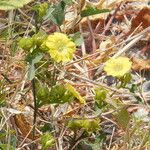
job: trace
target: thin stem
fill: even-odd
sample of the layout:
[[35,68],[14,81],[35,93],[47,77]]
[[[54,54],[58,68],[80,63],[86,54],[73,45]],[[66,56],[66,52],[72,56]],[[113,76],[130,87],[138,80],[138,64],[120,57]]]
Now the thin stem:
[[[32,135],[34,141],[35,135],[35,127],[37,115],[37,108],[38,110],[36,99],[36,90],[35,83],[35,79],[32,79],[31,83],[32,81],[32,90],[34,102],[34,114],[33,118],[34,116],[33,121],[33,130]],[[32,150],[36,149],[35,148],[35,146],[33,143],[32,148]]]
[[[31,82],[32,84],[32,90],[34,102],[34,108],[33,123],[33,133],[32,131],[33,135],[32,133],[33,141],[35,138],[35,129],[36,125],[35,127],[37,117],[38,109],[38,107],[36,99],[36,89],[35,82],[35,78],[33,78]],[[37,16],[38,16],[35,10],[33,17],[34,15],[35,20],[35,24],[36,32],[37,34],[39,32],[40,26],[38,25],[38,21]],[[34,150],[35,150],[35,145],[34,142],[31,149]]]

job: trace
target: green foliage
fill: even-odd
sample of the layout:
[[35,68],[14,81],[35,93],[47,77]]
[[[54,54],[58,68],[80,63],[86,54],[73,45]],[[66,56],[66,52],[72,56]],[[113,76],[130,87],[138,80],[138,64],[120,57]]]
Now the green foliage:
[[74,119],[69,121],[67,126],[71,129],[74,130],[78,130],[83,129],[87,132],[94,132],[100,129],[99,122],[100,124],[100,120],[98,119]]
[[55,24],[60,26],[63,22],[65,18],[65,9],[66,3],[63,1],[60,2],[60,3],[53,5],[51,5],[47,11],[47,13],[45,17],[44,16],[45,21],[46,19],[50,19],[54,24],[55,22]]
[[[3,129],[0,130],[0,150],[4,150],[8,149],[11,150],[15,150],[16,145],[17,141],[16,137],[15,132],[14,130],[9,130],[5,129],[6,127],[7,126],[3,126]],[[7,137],[10,136],[9,144],[8,145]],[[1,122],[2,120],[3,122],[3,119],[1,120],[1,115],[0,118]]]
[[11,146],[12,145],[6,144],[0,144],[0,149],[3,150],[7,150],[7,149],[11,150],[15,150],[16,149]]
[[71,35],[71,37],[74,42],[77,46],[81,46],[84,41],[83,37],[80,32],[76,32],[75,34]]
[[95,91],[95,100],[98,107],[101,108],[105,106],[107,105],[105,104],[107,104],[105,100],[106,100],[107,95],[108,91],[106,89],[99,87],[100,88],[96,88]]
[[45,21],[46,20],[49,19],[54,23],[59,26],[62,25],[63,22],[65,18],[65,9],[66,5],[69,5],[73,3],[73,1],[71,0],[64,0],[62,1],[61,1],[58,3],[50,6],[47,11],[46,15],[43,17]]
[[29,64],[28,77],[29,80],[31,80],[35,77],[35,73],[36,69],[35,68],[35,64],[39,63],[40,61],[43,57],[43,52],[47,51],[46,50],[44,46],[42,46],[42,45],[44,41],[47,37],[48,36],[44,33],[46,32],[39,31],[38,33],[33,35],[32,37],[26,38],[21,38],[19,42],[19,47],[20,47],[26,51],[27,55],[26,60]]
[[31,38],[21,38],[19,42],[19,47],[20,47],[26,51],[29,52],[30,50],[34,45],[34,40]]
[[5,105],[6,101],[5,100],[5,95],[3,93],[2,94],[0,90],[0,107],[6,106]]
[[35,76],[35,70],[36,72],[35,68],[35,64],[37,63],[42,59],[43,55],[42,53],[38,53],[36,54],[32,54],[34,55],[30,54],[28,55],[27,60],[29,63],[28,77],[29,80],[32,80]]
[[114,108],[119,108],[123,106],[124,105],[120,99],[114,99],[110,102],[111,104]]
[[131,82],[132,78],[131,74],[129,73],[126,74],[122,77],[120,79],[121,83],[120,87],[125,88],[127,84]]
[[3,84],[3,83],[4,82],[0,81],[0,107],[1,107],[5,106],[6,103],[5,99],[5,95],[6,97],[3,87],[4,89]]
[[74,119],[69,121],[67,126],[69,126],[67,127],[73,130],[80,130],[82,127],[83,120],[79,119]]
[[48,88],[49,87],[43,86],[38,85],[37,88],[38,86],[37,91],[37,96],[38,106],[41,106],[48,103],[50,96],[50,92]]
[[15,56],[15,55],[18,50],[18,40],[14,40],[10,48],[11,48],[11,55],[14,56]]
[[37,95],[38,105],[41,106],[45,104],[62,104],[68,102],[72,102],[70,101],[74,100],[74,97],[72,93],[65,88],[65,86],[61,85],[57,85],[53,86],[50,90],[48,87],[44,86],[42,86],[38,85],[38,86],[37,90],[38,88]]
[[98,8],[87,6],[89,7],[84,8],[86,9],[81,12],[81,17],[85,17],[93,15],[102,13],[106,13],[109,12],[109,9],[96,9]]
[[88,120],[84,120],[83,123],[83,128],[88,132],[94,132],[100,129],[99,122],[100,124],[100,120],[98,119],[90,119]]
[[21,48],[27,52],[27,53],[32,52],[35,48],[37,52],[38,51],[45,51],[45,47],[42,46],[43,43],[47,37],[46,33],[42,31],[40,31],[36,34],[35,34],[31,37],[26,38],[22,38],[19,40],[19,44],[18,44],[20,48]]
[[42,135],[41,140],[42,146],[42,150],[47,150],[47,148],[50,148],[54,146],[55,142],[55,140],[53,136],[49,133],[46,133]]
[[120,109],[114,116],[118,124],[119,125],[125,130],[128,126],[130,119],[130,117],[128,112],[124,107]]
[[95,150],[102,149],[103,142],[106,140],[106,135],[102,133],[101,133],[97,135],[96,136],[94,141],[86,140],[85,139],[84,143],[92,148],[92,150]]
[[67,91],[71,92],[74,96],[75,97],[79,100],[81,104],[85,104],[86,103],[85,100],[79,93],[71,84],[68,83],[64,86],[69,90]]
[[53,129],[51,124],[47,123],[45,123],[43,127],[42,126],[41,130],[43,133],[47,132],[51,132]]
[[[39,33],[33,35],[32,38],[34,42],[34,43],[36,46],[37,49],[38,47],[41,51],[41,46],[46,39],[47,38],[47,34],[45,32],[41,31],[37,32]],[[43,50],[43,49],[42,48],[42,50]]]
[[43,57],[41,61],[36,64],[37,70],[36,68],[37,73],[36,74],[36,78],[42,83],[46,85],[48,86],[46,87],[51,87],[55,85],[56,85],[57,80],[55,80],[57,75],[56,73],[55,75],[55,70],[49,70],[49,65],[53,63],[52,62],[48,57],[48,59],[45,57]]
[[0,3],[0,10],[9,10],[16,9],[22,7],[32,1],[33,0],[1,0]]
[[65,86],[61,85],[57,85],[53,87],[52,88],[50,92],[50,103],[55,103],[62,104],[67,102],[71,102],[74,98],[74,96],[68,89],[67,90]]
[[38,4],[32,8],[37,12],[37,14],[38,18],[37,18],[39,23],[41,20],[42,22],[43,17],[46,15],[48,8],[48,3],[44,2],[46,3]]
[[132,84],[130,90],[129,88],[130,92],[135,93],[136,90],[138,89],[136,84]]
[[0,139],[2,142],[3,138],[5,138],[6,134],[6,131],[4,130],[0,130]]

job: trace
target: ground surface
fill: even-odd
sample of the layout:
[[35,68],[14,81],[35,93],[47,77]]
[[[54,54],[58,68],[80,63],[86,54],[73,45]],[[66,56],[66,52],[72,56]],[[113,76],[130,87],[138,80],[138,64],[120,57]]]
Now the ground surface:
[[[150,7],[147,1],[104,1],[100,1],[99,3],[86,1],[47,1],[31,2],[25,5],[18,4],[14,1],[14,6],[4,7],[0,1],[0,146],[2,150],[10,149],[24,150],[28,149],[75,150],[150,150],[150,145],[150,80]],[[50,46],[45,47],[44,43],[49,35],[52,35],[56,32],[60,32],[68,36],[76,45],[76,50],[73,55],[73,58],[66,62],[58,62],[58,56],[53,58]],[[132,66],[125,75],[118,77],[111,75],[105,70],[106,62],[112,58],[116,59],[121,56],[128,58]],[[53,51],[59,45],[67,47],[63,38],[53,45]],[[128,67],[122,60],[120,67],[114,69],[117,73],[123,68],[122,64]],[[59,57],[64,57],[66,53]],[[100,10],[104,10],[102,14]],[[113,70],[113,64],[111,69]]]

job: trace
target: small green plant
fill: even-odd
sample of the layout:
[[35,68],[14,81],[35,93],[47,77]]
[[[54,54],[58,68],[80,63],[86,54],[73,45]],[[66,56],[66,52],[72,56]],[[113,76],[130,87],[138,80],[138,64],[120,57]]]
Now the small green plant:
[[99,122],[100,124],[100,120],[98,119],[74,119],[69,121],[67,126],[71,129],[74,130],[78,130],[82,129],[89,133],[95,132],[100,129]]
[[95,91],[95,97],[96,105],[100,108],[102,108],[106,106],[107,104],[106,100],[108,92],[106,89],[99,87],[101,88],[96,88]]
[[49,133],[46,133],[42,135],[41,140],[42,146],[42,150],[47,150],[49,148],[54,146],[55,142],[55,140],[53,136]]

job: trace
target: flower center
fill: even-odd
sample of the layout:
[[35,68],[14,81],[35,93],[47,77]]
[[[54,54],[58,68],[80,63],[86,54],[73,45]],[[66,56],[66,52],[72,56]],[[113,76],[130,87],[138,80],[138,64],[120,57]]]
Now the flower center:
[[56,44],[58,44],[58,51],[61,52],[65,50],[66,48],[66,47],[62,41],[60,41]]
[[114,64],[113,68],[115,72],[116,71],[117,72],[122,70],[123,67],[122,64]]

